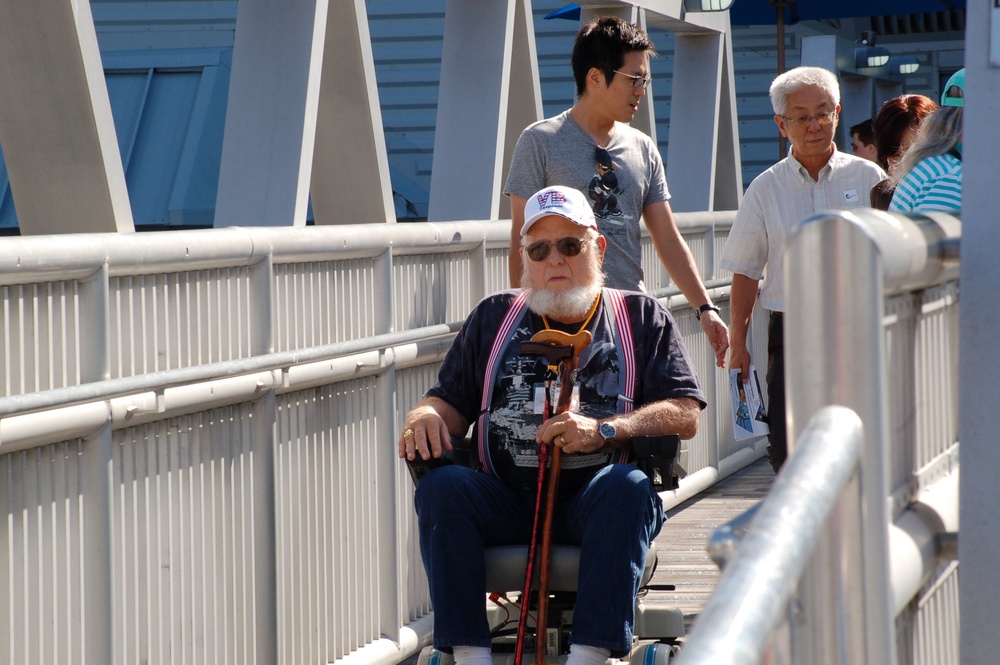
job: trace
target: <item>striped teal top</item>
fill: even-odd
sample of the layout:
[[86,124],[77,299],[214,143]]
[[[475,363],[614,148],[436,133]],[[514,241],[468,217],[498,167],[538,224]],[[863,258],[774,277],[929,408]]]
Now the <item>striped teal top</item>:
[[903,179],[895,191],[889,209],[895,212],[926,211],[953,211],[961,209],[962,187],[962,161],[949,153],[926,158],[919,162]]

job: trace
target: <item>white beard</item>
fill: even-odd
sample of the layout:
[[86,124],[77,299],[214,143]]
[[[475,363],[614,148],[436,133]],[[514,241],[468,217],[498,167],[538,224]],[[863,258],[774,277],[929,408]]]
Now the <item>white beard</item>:
[[602,284],[598,281],[592,284],[572,288],[562,292],[556,292],[546,289],[537,290],[531,289],[527,298],[526,304],[536,314],[554,319],[558,321],[572,322],[581,320],[586,317],[599,293]]
[[581,275],[585,280],[582,285],[559,291],[553,291],[546,288],[539,288],[531,276],[527,259],[525,260],[521,283],[522,287],[528,292],[526,303],[529,308],[538,315],[547,317],[566,323],[582,321],[590,311],[604,284],[605,276],[603,272],[599,252],[593,251],[579,263],[578,270],[585,271]]

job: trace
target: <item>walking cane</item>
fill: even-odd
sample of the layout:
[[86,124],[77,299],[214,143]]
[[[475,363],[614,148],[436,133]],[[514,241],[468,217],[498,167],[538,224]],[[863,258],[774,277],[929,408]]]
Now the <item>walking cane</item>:
[[[526,568],[525,586],[521,598],[521,612],[515,649],[514,665],[521,665],[528,604],[533,576],[538,536],[538,523],[544,484],[545,488],[546,509],[542,534],[538,597],[538,606],[536,612],[536,665],[542,665],[545,661],[546,645],[544,639],[547,621],[549,574],[551,555],[551,533],[561,460],[561,448],[554,445],[546,479],[547,446],[542,444],[539,454],[539,471],[534,518]],[[560,390],[555,411],[556,415],[568,411],[572,398],[574,373],[580,351],[590,343],[592,336],[588,331],[581,331],[574,335],[554,330],[545,330],[537,333],[527,342],[522,343],[520,350],[523,355],[540,355],[545,357],[551,366],[559,366]],[[546,412],[548,403],[548,394],[546,400]]]

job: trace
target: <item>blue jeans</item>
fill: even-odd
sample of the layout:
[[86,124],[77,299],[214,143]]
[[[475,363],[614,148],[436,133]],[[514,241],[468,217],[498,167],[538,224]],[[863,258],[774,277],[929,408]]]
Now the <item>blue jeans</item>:
[[[436,647],[470,646],[491,647],[487,617],[484,548],[490,546],[529,543],[534,509],[534,492],[514,489],[496,477],[456,464],[434,469],[421,479],[415,497],[422,555],[435,614],[434,643]],[[602,468],[588,484],[573,494],[559,495],[554,516],[553,542],[581,546],[579,579],[571,642],[610,650],[613,658],[627,654],[631,646],[634,623],[634,606],[648,549],[665,519],[662,503],[647,476],[630,464],[613,464]]]

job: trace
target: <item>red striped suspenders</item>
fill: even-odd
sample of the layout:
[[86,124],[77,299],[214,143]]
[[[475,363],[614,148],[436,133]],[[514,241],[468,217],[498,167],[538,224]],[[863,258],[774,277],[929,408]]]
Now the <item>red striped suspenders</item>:
[[477,430],[478,434],[477,443],[480,463],[483,469],[491,469],[488,458],[488,451],[486,443],[486,431],[488,410],[492,400],[496,364],[500,361],[504,349],[510,341],[510,332],[522,318],[526,305],[527,293],[522,289],[511,304],[498,330],[493,342],[485,373],[485,382]]
[[[630,413],[634,407],[634,397],[636,381],[636,368],[634,339],[631,326],[631,322],[622,292],[616,289],[604,289],[609,309],[612,314],[612,327],[617,338],[616,342],[619,349],[623,372],[623,378],[618,403],[618,413]],[[630,460],[630,451],[626,448],[616,448],[612,457],[612,462],[624,462]]]

